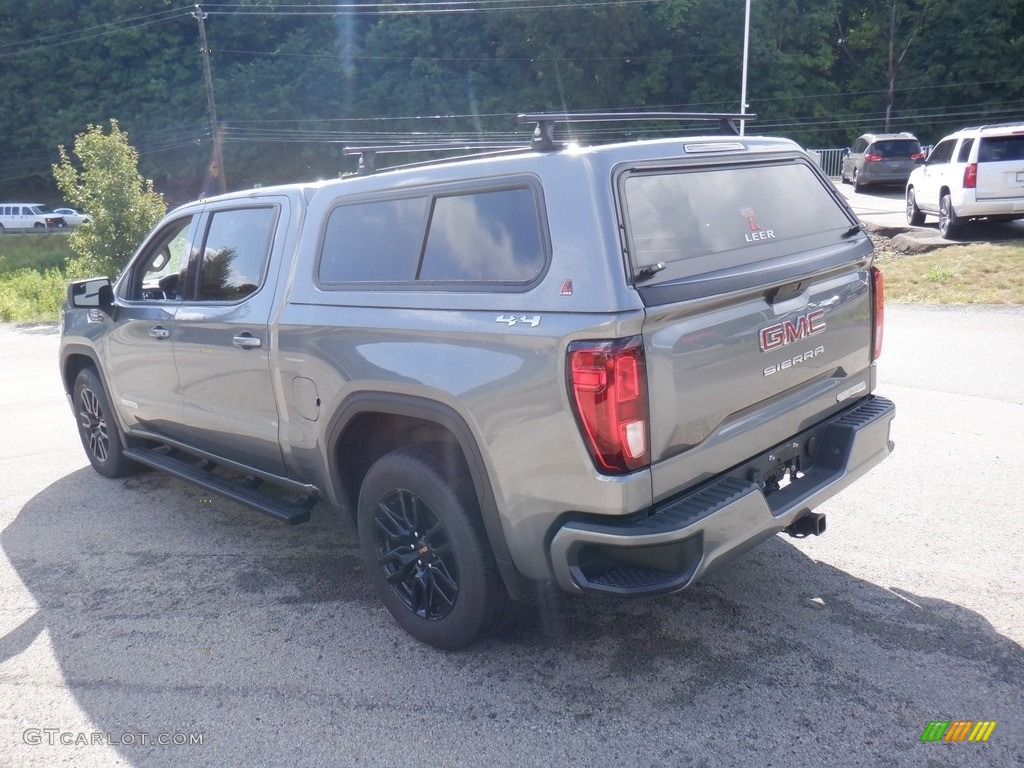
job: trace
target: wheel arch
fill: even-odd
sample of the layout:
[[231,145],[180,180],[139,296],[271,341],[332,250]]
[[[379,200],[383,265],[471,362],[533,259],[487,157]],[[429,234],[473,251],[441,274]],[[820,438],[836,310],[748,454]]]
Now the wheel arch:
[[86,367],[92,367],[96,369],[105,388],[109,393],[109,388],[95,354],[92,348],[84,345],[73,344],[63,347],[61,354],[61,372],[62,382],[66,393],[71,393],[74,387],[75,380],[79,372]]
[[383,455],[397,449],[416,445],[439,444],[453,448],[452,459],[461,461],[473,484],[487,538],[506,589],[513,598],[521,596],[525,589],[525,580],[513,564],[498,511],[488,471],[474,434],[463,417],[454,409],[443,403],[412,395],[367,392],[354,394],[344,401],[330,422],[327,439],[330,482],[334,484],[336,497],[345,502],[354,525],[360,487],[371,465]]

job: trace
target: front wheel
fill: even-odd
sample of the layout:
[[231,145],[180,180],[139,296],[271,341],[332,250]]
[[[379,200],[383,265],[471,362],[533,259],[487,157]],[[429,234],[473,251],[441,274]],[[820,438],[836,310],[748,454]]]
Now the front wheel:
[[88,367],[80,371],[75,381],[73,401],[78,418],[78,428],[82,443],[91,464],[98,473],[109,478],[119,478],[133,473],[141,467],[124,455],[121,436],[113,418],[106,393],[98,374],[94,368]]
[[961,225],[952,204],[950,196],[944,193],[940,199],[938,228],[941,236],[946,239],[954,238],[959,231]]
[[444,460],[441,451],[430,448],[411,448],[389,453],[373,464],[364,480],[358,500],[358,532],[364,562],[378,596],[398,623],[417,640],[446,651],[466,647],[492,630],[503,615],[507,597],[483,528],[471,480],[459,461]]
[[908,187],[906,194],[906,216],[908,224],[912,226],[920,226],[924,224],[925,220],[925,214],[917,207],[915,192],[912,187]]

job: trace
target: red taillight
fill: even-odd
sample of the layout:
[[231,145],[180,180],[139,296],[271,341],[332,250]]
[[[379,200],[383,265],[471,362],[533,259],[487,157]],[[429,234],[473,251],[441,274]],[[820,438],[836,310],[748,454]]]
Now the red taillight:
[[883,160],[883,156],[878,154],[866,154],[863,159],[867,162],[878,162]]
[[926,160],[926,152],[922,151],[911,155],[910,159],[914,161],[921,160]]
[[873,298],[873,322],[872,343],[871,362],[877,360],[880,356],[882,349],[884,318],[884,282],[882,272],[876,267],[872,267],[871,271]]
[[963,187],[966,189],[972,189],[977,187],[977,163],[972,163],[965,166],[963,181]]
[[569,385],[577,419],[595,463],[601,472],[616,474],[626,473],[646,466],[649,462],[648,410],[646,370],[642,339],[638,336],[619,340],[573,342],[568,350]]

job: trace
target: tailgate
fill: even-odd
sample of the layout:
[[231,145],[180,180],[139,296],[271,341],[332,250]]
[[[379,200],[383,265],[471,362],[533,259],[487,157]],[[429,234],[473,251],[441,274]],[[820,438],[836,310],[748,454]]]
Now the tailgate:
[[651,460],[656,500],[734,466],[852,403],[871,389],[872,298],[870,276],[871,244],[829,182],[800,157],[766,163],[629,170],[619,184],[629,248],[640,293],[646,307],[644,340],[649,390]]
[[1024,211],[1024,133],[1004,136],[981,136],[978,154],[976,199],[1019,199],[1023,203],[1019,210]]

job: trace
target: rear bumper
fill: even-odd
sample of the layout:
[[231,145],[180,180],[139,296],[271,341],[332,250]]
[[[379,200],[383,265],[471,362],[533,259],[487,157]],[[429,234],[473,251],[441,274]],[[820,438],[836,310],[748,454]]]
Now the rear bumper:
[[1012,197],[1000,198],[992,197],[977,199],[975,191],[965,191],[957,198],[953,198],[953,207],[958,216],[965,219],[992,216],[1017,216],[1024,217],[1024,197]]
[[[884,397],[869,397],[850,409],[819,424],[705,484],[655,507],[650,515],[625,521],[589,518],[567,522],[556,531],[550,545],[551,564],[559,587],[572,592],[593,592],[630,596],[643,596],[675,592],[686,588],[712,567],[739,554],[779,532],[880,463],[894,449],[888,435],[896,406]],[[765,492],[765,480],[787,465],[801,467],[800,477],[779,490]]]

